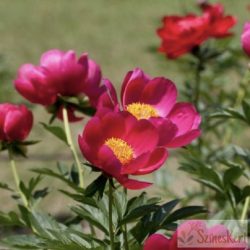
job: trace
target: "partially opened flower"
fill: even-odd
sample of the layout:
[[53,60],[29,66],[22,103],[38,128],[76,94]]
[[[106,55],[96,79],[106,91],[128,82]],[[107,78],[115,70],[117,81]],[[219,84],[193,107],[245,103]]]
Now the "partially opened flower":
[[[146,75],[142,70],[137,68],[132,71],[128,72],[122,84],[121,97],[122,106],[121,109],[130,113],[138,120],[147,119],[158,128],[160,135],[159,145],[167,147],[180,147],[188,144],[200,135],[200,131],[199,127],[201,120],[200,116],[193,105],[189,103],[176,103],[177,95],[177,90],[175,84],[168,79],[161,77],[152,78]],[[99,109],[102,110],[101,108],[117,110],[118,101],[113,88],[109,87],[112,94],[105,93],[100,98]]]
[[4,104],[0,104],[0,141],[11,143],[12,142],[18,142],[23,141],[26,139],[30,132],[33,124],[33,116],[31,111],[29,111],[25,105],[16,105],[8,103],[2,103]]
[[[64,102],[61,98],[76,97],[82,100],[84,96],[88,97],[90,104],[95,107],[99,96],[104,90],[104,86],[100,86],[101,82],[101,74],[100,67],[92,60],[88,58],[87,54],[82,54],[78,60],[75,53],[76,52],[70,50],[70,51],[65,52],[58,50],[49,50],[42,55],[39,67],[31,64],[25,64],[20,67],[17,77],[15,81],[15,86],[18,92],[31,102],[43,105],[56,112],[58,112],[58,116],[60,117],[60,109]],[[77,108],[73,104],[71,107],[68,103],[71,121],[80,120],[75,117],[74,112]]]
[[207,16],[197,16],[193,14],[189,14],[185,16],[165,16],[162,21],[163,22],[163,26],[157,30],[157,34],[161,39],[161,45],[159,51],[165,54],[169,59],[174,59],[182,55],[192,51],[195,47],[201,44],[208,38],[208,34],[207,29],[208,31],[209,20]]
[[217,38],[223,38],[232,35],[232,34],[229,30],[235,25],[237,21],[235,17],[230,15],[225,15],[224,13],[224,9],[223,5],[219,3],[213,5],[206,3],[204,3],[200,5],[202,9],[205,16],[208,16],[209,20],[209,36]]
[[167,157],[167,150],[161,147],[158,147],[159,135],[157,130],[148,120],[138,120],[127,112],[107,112],[106,114],[93,117],[87,124],[81,136],[79,136],[79,146],[85,158],[93,165],[105,174],[111,177],[113,177],[125,187],[129,189],[140,189],[149,186],[151,183],[130,179],[128,175],[144,175],[153,172],[162,166]]
[[241,35],[241,43],[244,50],[247,55],[250,56],[250,22],[246,22],[244,25],[244,27],[243,31]]
[[217,250],[222,249],[227,250],[234,249],[243,250],[247,249],[247,244],[245,239],[240,235],[241,238],[234,238],[226,226],[219,224],[215,225],[209,228],[204,221],[198,220],[191,220],[185,222],[179,226],[171,238],[166,237],[161,234],[153,234],[145,241],[143,250],[176,250],[178,249],[183,250],[188,248],[192,250],[199,249],[206,249],[210,250],[214,249]]

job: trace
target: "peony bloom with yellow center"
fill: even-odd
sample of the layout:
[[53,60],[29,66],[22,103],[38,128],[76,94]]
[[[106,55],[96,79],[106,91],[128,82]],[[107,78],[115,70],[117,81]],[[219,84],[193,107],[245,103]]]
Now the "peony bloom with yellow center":
[[175,84],[168,79],[161,77],[152,78],[146,75],[142,70],[137,68],[132,71],[128,72],[123,81],[121,92],[121,105],[119,104],[115,89],[111,83],[107,80],[105,81],[106,91],[99,99],[97,115],[101,116],[109,110],[115,111],[122,110],[129,112],[132,115],[138,120],[148,120],[158,129],[160,136],[159,145],[169,148],[181,147],[190,143],[200,135],[200,131],[199,127],[201,119],[194,106],[190,103],[176,102],[177,96],[177,90]]
[[158,131],[152,123],[144,119],[138,120],[133,116],[127,112],[108,112],[103,115],[94,117],[87,123],[81,136],[79,136],[79,145],[82,153],[87,160],[94,166],[108,176],[115,178],[119,182],[126,188],[131,189],[142,189],[152,184],[150,183],[132,179],[131,180],[130,175],[145,175],[157,170],[163,165],[167,158],[167,150],[163,147],[159,147],[159,135]]

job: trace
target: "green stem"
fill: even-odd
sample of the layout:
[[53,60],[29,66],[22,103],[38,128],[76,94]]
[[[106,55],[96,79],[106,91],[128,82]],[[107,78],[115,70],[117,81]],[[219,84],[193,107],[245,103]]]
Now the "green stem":
[[201,72],[203,67],[203,63],[201,58],[197,56],[198,62],[195,75],[195,88],[194,99],[194,103],[197,109],[197,111],[199,107],[198,107],[200,96],[200,92],[201,76]]
[[112,181],[110,178],[109,183],[109,230],[110,240],[110,244],[111,250],[115,250],[114,241],[114,236],[113,225],[112,214],[113,198],[113,192]]
[[250,204],[250,197],[247,197],[245,201],[245,202],[242,213],[241,218],[242,221],[246,219],[247,219],[247,215],[249,206]]
[[[125,222],[124,226],[123,231],[124,244],[124,248],[125,250],[129,250],[128,240],[127,233],[127,225]],[[124,188],[124,192],[127,197],[127,190],[128,189]]]
[[11,165],[12,172],[16,186],[18,194],[19,193],[23,203],[26,208],[29,208],[29,204],[27,199],[23,193],[20,188],[20,181],[19,176],[17,171],[15,162],[11,149],[8,150],[9,155],[10,167]]
[[129,250],[128,240],[127,235],[127,226],[125,223],[123,232],[124,244],[124,248],[125,250]]
[[64,125],[67,141],[68,144],[71,150],[76,164],[78,169],[79,179],[79,183],[81,188],[85,187],[84,186],[83,175],[83,170],[76,151],[72,138],[70,128],[69,122],[68,115],[66,107],[64,107],[63,110],[63,117]]

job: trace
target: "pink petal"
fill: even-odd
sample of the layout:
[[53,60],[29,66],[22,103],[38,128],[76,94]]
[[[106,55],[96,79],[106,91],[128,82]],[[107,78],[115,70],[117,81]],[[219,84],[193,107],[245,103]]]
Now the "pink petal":
[[121,164],[119,160],[116,157],[113,152],[108,146],[104,145],[99,149],[99,150],[97,158],[100,165],[100,168],[106,173],[116,178],[116,179],[121,177]]
[[134,175],[143,175],[151,173],[157,170],[161,167],[162,167],[166,160],[168,156],[168,154],[165,148],[156,148],[153,152],[148,155],[150,156],[147,163],[143,168],[139,168],[137,172],[134,173]]
[[149,121],[145,120],[138,120],[133,126],[124,139],[129,145],[131,145],[135,153],[136,157],[146,152],[151,151],[156,147],[159,141],[159,135],[157,130],[156,129]]
[[91,147],[96,148],[100,147],[104,142],[105,141],[104,134],[101,128],[101,122],[99,118],[97,117],[93,117],[93,118],[89,120],[84,129],[83,134],[83,138],[88,145],[91,145]]
[[49,69],[54,71],[55,70],[60,70],[61,65],[61,61],[64,54],[64,52],[57,49],[53,49],[46,52],[41,56],[40,63],[41,66]]
[[97,107],[97,115],[99,114],[101,109],[103,109],[113,111],[118,111],[119,109],[119,105],[115,89],[111,82],[107,79],[103,79],[103,83],[105,87],[105,90],[103,94],[99,97]]
[[125,188],[133,190],[138,190],[146,188],[152,185],[152,183],[146,182],[130,179],[128,178],[129,177],[123,176],[119,178],[117,178],[117,181],[121,183]]
[[200,116],[197,112],[192,104],[188,103],[177,103],[173,108],[168,116],[168,120],[169,119],[178,127],[178,131],[177,136],[183,135],[184,134],[189,131],[193,129],[197,129],[198,128],[201,121],[201,117]]
[[201,132],[199,129],[195,129],[197,130],[192,130],[188,132],[187,133],[182,135],[175,138],[170,142],[164,145],[167,147],[170,148],[182,147],[187,145],[200,136]]
[[175,249],[170,249],[170,244],[171,240],[160,234],[153,234],[145,241],[144,245],[143,250],[173,250]]
[[14,82],[16,90],[23,96],[30,101],[34,103],[38,103],[44,105],[50,105],[54,103],[56,99],[56,95],[54,87],[50,85],[46,82],[46,76],[44,71],[42,68],[34,66],[30,64],[23,64],[25,65],[21,66],[18,72],[18,76]]
[[167,158],[168,154],[165,148],[157,148],[152,152],[145,153],[138,157],[128,164],[123,166],[121,170],[122,174],[143,175],[148,174],[158,169],[163,165]]
[[148,82],[148,83],[143,90],[140,102],[144,103],[149,104],[155,107],[159,113],[160,116],[164,117],[168,114],[175,104],[177,96],[177,90],[174,84],[174,83],[169,80],[162,77],[158,77],[160,78],[155,78],[152,80]]
[[8,112],[5,118],[4,125],[4,131],[6,135],[7,140],[12,141],[21,141],[25,139],[28,135],[29,134],[33,124],[33,116],[31,112],[24,106],[23,105],[21,106],[15,110],[11,111]]
[[102,118],[102,128],[101,128],[106,139],[113,137],[116,138],[120,138],[122,139],[125,132],[125,120],[123,116],[120,113],[110,112],[103,117]]
[[124,108],[129,104],[130,104],[134,102],[139,102],[143,90],[149,80],[148,76],[146,76],[142,70],[138,68],[137,68],[132,71],[128,72],[124,80],[122,85],[121,96],[122,104]]
[[159,139],[159,146],[163,146],[169,143],[175,138],[178,131],[178,130],[177,126],[168,119],[166,118],[150,118],[150,121],[154,124],[158,131],[160,136]]

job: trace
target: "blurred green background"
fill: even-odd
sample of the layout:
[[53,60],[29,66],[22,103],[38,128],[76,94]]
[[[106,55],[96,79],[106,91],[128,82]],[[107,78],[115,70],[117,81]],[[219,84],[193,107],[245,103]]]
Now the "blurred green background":
[[[104,76],[110,79],[118,89],[126,72],[135,67],[140,67],[150,75],[155,76],[162,75],[171,79],[181,88],[185,74],[180,74],[177,63],[168,60],[162,55],[158,53],[156,49],[159,44],[159,40],[155,32],[160,25],[162,16],[169,14],[180,14],[187,11],[199,11],[194,0],[76,0],[0,0],[0,32],[1,36],[0,45],[0,102],[8,101],[15,102],[26,102],[13,89],[12,82],[19,66],[24,63],[38,64],[40,56],[44,51],[54,48],[64,50],[75,49],[79,55],[83,52],[88,52],[90,57],[101,65]],[[43,130],[38,121],[48,121],[49,117],[43,109],[37,106],[33,108],[35,119],[35,128],[29,139],[37,140],[43,140],[41,143],[30,148],[28,161],[21,159],[17,162],[20,174],[24,178],[30,177],[29,168],[42,167],[55,168],[57,160],[72,162],[71,154],[67,148],[55,138]],[[249,12],[247,8],[248,0],[225,0],[220,1],[225,7],[226,13],[235,15],[238,19],[238,23],[234,30],[236,34],[234,38],[235,45],[240,46],[240,33],[242,29],[243,22],[249,18]],[[44,184],[49,183],[52,188],[52,193],[43,204],[49,212],[54,214],[67,211],[67,200],[55,190],[63,185],[59,183],[52,183],[45,180]],[[0,159],[0,181],[13,183],[11,177],[6,154],[1,152]],[[7,192],[1,191],[0,210],[8,210],[14,206]],[[174,178],[178,185],[182,185],[184,177],[177,171],[173,171],[166,178]],[[72,127],[75,138],[82,130],[83,124],[77,124]],[[175,160],[174,156],[167,164],[170,170],[175,170]]]

